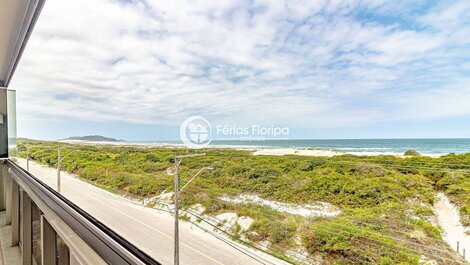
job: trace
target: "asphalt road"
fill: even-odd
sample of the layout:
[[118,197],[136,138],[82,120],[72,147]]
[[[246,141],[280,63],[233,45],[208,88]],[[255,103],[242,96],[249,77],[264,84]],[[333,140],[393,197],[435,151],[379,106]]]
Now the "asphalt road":
[[[174,218],[168,213],[148,208],[116,195],[98,188],[77,178],[63,171],[61,176],[61,190],[63,195],[141,249],[163,264],[173,264],[173,244]],[[255,264],[286,264],[285,262],[255,250],[249,249],[250,253],[254,258],[230,246],[214,236],[187,222],[180,222],[180,263],[193,265],[218,264],[238,264],[242,265]],[[30,172],[50,186],[56,189],[56,169],[39,165],[30,160]],[[19,165],[26,169],[26,161],[20,158]]]

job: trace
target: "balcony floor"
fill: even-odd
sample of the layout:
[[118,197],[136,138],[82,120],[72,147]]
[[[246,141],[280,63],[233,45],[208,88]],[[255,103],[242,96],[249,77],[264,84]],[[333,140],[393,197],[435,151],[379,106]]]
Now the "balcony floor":
[[6,214],[3,210],[0,214],[0,265],[6,264],[11,265],[21,265],[21,251],[19,246],[10,247],[11,235],[11,225],[5,225]]

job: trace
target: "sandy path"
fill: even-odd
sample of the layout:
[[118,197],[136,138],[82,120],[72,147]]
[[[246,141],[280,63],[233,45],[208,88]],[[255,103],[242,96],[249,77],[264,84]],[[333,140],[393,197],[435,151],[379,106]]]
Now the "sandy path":
[[438,195],[439,200],[434,206],[434,210],[438,218],[439,224],[445,232],[443,239],[450,245],[452,249],[456,250],[457,242],[459,242],[459,252],[461,255],[464,248],[466,251],[466,260],[470,261],[470,235],[466,233],[469,229],[464,227],[460,221],[460,215],[458,209],[451,203],[446,195],[440,192]]

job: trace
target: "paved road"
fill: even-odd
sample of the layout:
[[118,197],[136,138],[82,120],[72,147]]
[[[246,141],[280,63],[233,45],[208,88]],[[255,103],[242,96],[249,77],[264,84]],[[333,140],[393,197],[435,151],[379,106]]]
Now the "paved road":
[[[76,178],[62,171],[61,186],[62,194],[83,209],[163,264],[173,264],[173,230],[174,218],[168,213],[162,212],[139,205],[123,198],[93,186]],[[189,264],[193,265],[204,264],[238,264],[242,265],[253,264],[286,264],[284,262],[253,250],[249,252],[257,256],[257,260],[228,245],[210,234],[189,223],[180,222],[180,258],[181,264]],[[43,166],[30,161],[30,172],[52,187],[56,189],[56,169]],[[19,165],[26,169],[26,160],[19,159]]]

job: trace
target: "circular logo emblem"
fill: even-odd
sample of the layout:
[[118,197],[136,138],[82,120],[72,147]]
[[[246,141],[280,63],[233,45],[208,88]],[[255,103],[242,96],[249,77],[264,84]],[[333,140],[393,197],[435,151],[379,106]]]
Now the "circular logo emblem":
[[180,130],[180,137],[182,141],[185,145],[195,147],[199,147],[204,146],[209,144],[211,140],[212,132],[211,124],[204,118],[200,116],[191,116],[184,121],[181,125]]

